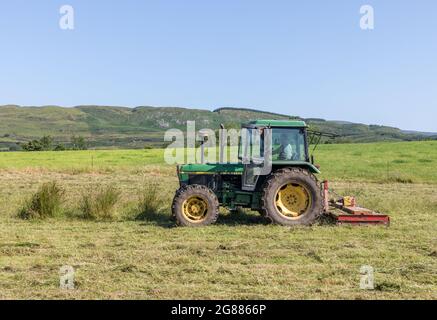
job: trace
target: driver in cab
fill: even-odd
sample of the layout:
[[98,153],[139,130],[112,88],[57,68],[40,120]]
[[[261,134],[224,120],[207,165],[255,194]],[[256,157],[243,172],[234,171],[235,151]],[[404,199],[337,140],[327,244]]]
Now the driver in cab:
[[290,142],[290,137],[286,133],[282,133],[280,136],[280,145],[277,149],[273,151],[273,155],[278,155],[278,160],[293,160],[293,154],[294,156],[293,148]]

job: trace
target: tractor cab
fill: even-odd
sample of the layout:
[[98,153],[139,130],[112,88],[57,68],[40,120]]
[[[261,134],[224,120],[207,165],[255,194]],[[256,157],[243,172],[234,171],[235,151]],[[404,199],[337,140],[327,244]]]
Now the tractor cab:
[[[306,126],[305,122],[301,121],[288,121],[266,120],[253,121],[241,127],[245,130],[246,138],[240,139],[239,154],[241,159],[249,157],[248,151],[254,151],[253,148],[259,144],[260,148],[259,152],[262,157],[265,152],[270,151],[263,148],[267,139],[271,140],[266,144],[271,146],[271,160],[275,162],[282,161],[309,161]],[[256,141],[252,138],[259,134],[260,140]],[[242,144],[248,142],[247,147]]]
[[302,121],[268,120],[258,120],[242,125],[241,137],[239,147],[239,159],[244,166],[242,185],[242,189],[246,191],[255,191],[260,176],[269,174],[275,169],[288,166],[304,167],[313,173],[319,173],[319,171],[310,161],[308,150],[307,125]]

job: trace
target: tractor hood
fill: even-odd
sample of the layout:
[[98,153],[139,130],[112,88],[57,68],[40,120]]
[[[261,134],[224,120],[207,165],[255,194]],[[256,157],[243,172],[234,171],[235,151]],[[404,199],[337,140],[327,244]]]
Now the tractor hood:
[[[230,163],[226,164],[216,163],[209,163],[205,164],[186,164],[178,166],[178,172],[182,174],[234,174],[239,175],[243,174],[244,170],[244,165],[241,163]],[[277,165],[301,167],[306,169],[313,173],[318,174],[321,172],[314,165],[308,162],[300,161],[277,161],[273,164]]]
[[178,166],[179,173],[185,174],[183,173],[194,174],[220,174],[218,173],[227,174],[242,174],[244,170],[244,165],[241,163],[234,163],[222,164],[218,163],[216,164],[212,164],[206,163],[208,164],[187,164]]

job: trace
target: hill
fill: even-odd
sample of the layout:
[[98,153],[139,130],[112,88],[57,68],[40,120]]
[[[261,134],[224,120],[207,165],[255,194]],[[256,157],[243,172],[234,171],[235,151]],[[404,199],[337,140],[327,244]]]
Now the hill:
[[[229,127],[238,127],[241,122],[257,119],[300,119],[299,117],[282,114],[272,113],[250,109],[228,108],[221,108],[213,111],[172,107],[160,107],[142,106],[134,108],[107,106],[79,106],[71,108],[67,108],[56,106],[30,107],[23,107],[15,105],[0,106],[0,150],[16,149],[18,143],[40,138],[45,135],[51,135],[55,141],[68,144],[72,136],[83,136],[88,140],[91,147],[104,148],[112,147],[141,148],[146,145],[158,146],[163,144],[163,133],[170,128],[186,129],[186,120],[195,120],[197,129],[206,128],[216,129],[222,123]],[[385,126],[368,125],[337,121],[328,121],[321,119],[304,119],[313,129],[341,135],[336,142],[408,141],[437,138],[423,133],[405,132],[399,129]]]

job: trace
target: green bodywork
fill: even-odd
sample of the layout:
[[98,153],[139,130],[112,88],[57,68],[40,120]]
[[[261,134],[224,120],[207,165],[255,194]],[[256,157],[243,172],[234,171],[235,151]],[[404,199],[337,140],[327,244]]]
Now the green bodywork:
[[227,163],[223,164],[215,163],[211,164],[207,163],[208,164],[188,164],[180,166],[180,172],[191,173],[198,172],[204,174],[215,174],[219,173],[228,174],[242,174],[244,170],[244,165],[241,163]]
[[257,121],[252,121],[247,124],[249,125],[253,125],[259,127],[269,127],[288,128],[307,128],[307,124],[303,121],[293,120],[294,121],[286,120],[255,120]]
[[[181,186],[193,184],[204,184],[211,188],[216,194],[221,205],[231,208],[238,206],[250,208],[254,210],[259,210],[261,206],[261,200],[262,194],[261,185],[267,176],[260,176],[258,180],[256,189],[253,191],[244,191],[241,186],[245,171],[246,165],[242,163],[207,163],[205,164],[184,164],[177,167],[179,179]],[[305,122],[301,121],[267,120],[258,120],[250,122],[243,126],[252,126],[258,128],[274,127],[281,128],[298,128],[307,129]],[[285,167],[301,167],[315,174],[321,173],[310,161],[290,161],[278,160],[272,162],[272,172]]]
[[[193,174],[208,175],[222,174],[227,175],[242,175],[244,172],[244,164],[240,163],[214,164],[209,163],[205,164],[187,164],[178,166],[179,180],[185,182],[188,180],[188,176]],[[273,163],[273,167],[300,167],[308,169],[312,173],[318,174],[321,172],[313,164],[309,162],[299,161],[276,161]]]

